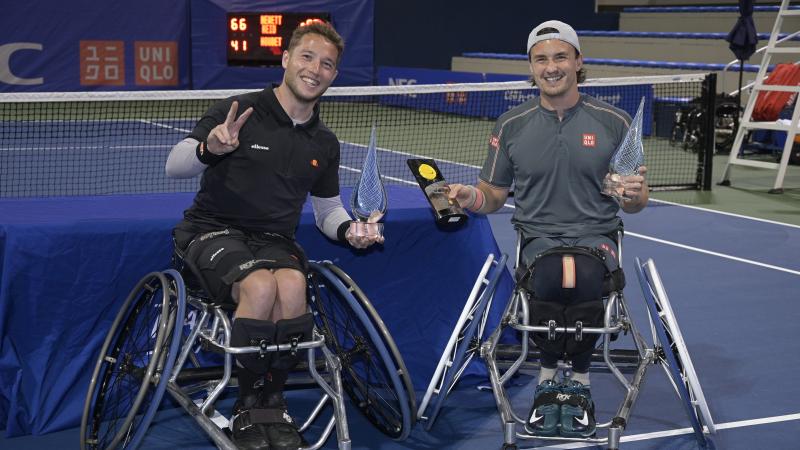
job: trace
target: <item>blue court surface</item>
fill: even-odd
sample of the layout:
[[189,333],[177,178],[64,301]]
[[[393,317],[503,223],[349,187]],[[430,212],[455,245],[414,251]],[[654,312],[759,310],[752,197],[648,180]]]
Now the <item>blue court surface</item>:
[[[800,301],[800,227],[654,201],[640,214],[623,216],[626,226],[623,254],[628,282],[624,293],[635,322],[645,336],[650,336],[642,296],[632,265],[633,257],[651,258],[656,262],[696,369],[718,431],[710,437],[710,449],[795,449],[800,428],[800,357]],[[474,376],[464,379],[447,398],[442,412],[430,433],[418,422],[407,441],[394,442],[375,431],[354,408],[348,410],[353,449],[499,449],[503,443],[501,425],[492,394],[475,389],[487,380]],[[622,449],[700,449],[691,432],[689,422],[673,389],[660,367],[649,368],[641,393],[622,438]],[[157,415],[142,448],[213,449],[213,444],[182,410],[166,409]],[[600,422],[614,414],[622,397],[621,387],[606,373],[593,373],[591,386]],[[68,448],[78,444],[78,429],[43,435],[0,440],[3,449]],[[509,381],[509,391],[519,415],[529,411],[534,384],[532,376],[522,375]],[[513,252],[514,235],[509,222],[511,208],[490,217],[499,243],[505,252]],[[288,392],[289,403],[295,415],[311,407],[318,397],[315,389]],[[520,448],[581,448],[594,446],[577,443],[554,445],[541,441],[519,441]],[[218,406],[224,412],[233,401],[231,397]],[[333,438],[323,448],[336,448]],[[624,346],[627,338],[621,337],[618,346]],[[454,323],[459,311],[453,311]]]

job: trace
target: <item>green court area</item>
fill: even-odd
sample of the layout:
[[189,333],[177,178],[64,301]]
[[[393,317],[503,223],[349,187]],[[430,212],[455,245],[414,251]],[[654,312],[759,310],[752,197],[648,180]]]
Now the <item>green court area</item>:
[[[474,182],[477,168],[482,166],[487,154],[489,139],[496,119],[485,117],[466,117],[462,115],[427,111],[415,108],[389,107],[373,103],[325,102],[322,107],[322,116],[329,128],[336,133],[341,141],[366,147],[369,141],[370,131],[373,122],[377,127],[377,147],[388,151],[382,155],[381,164],[405,167],[405,160],[408,154],[427,157],[446,162],[455,163],[446,169],[455,173],[445,173],[446,179],[461,179],[461,175],[469,177],[466,182]],[[702,168],[698,154],[664,138],[645,136],[643,140],[648,177],[651,186],[657,189],[675,188],[682,189],[694,189],[698,184],[698,176],[702,176]],[[470,167],[457,167],[463,164]]]
[[800,166],[788,166],[783,185],[785,191],[781,194],[768,194],[775,181],[776,171],[742,166],[735,166],[730,177],[731,186],[720,186],[716,184],[721,179],[729,155],[715,155],[713,163],[712,190],[706,191],[652,192],[650,198],[735,214],[750,216],[800,226]]

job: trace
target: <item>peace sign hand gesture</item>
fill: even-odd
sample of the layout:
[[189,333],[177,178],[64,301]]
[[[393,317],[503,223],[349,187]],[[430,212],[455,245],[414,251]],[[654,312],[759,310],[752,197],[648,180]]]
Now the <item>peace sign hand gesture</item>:
[[251,106],[241,114],[237,120],[236,115],[238,108],[238,101],[234,101],[232,104],[225,121],[213,128],[207,138],[207,149],[212,153],[218,155],[229,153],[237,149],[239,145],[238,136],[240,130],[249,117],[254,112]]

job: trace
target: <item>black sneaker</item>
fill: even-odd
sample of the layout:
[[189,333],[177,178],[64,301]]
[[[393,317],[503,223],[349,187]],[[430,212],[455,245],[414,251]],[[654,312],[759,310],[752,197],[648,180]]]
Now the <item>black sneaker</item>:
[[258,398],[256,394],[243,398],[239,398],[234,405],[233,411],[233,415],[230,422],[230,430],[231,428],[234,443],[238,449],[249,450],[268,450],[271,448],[265,431],[261,425],[252,422],[250,414],[250,410],[254,408]]
[[585,438],[593,436],[596,430],[594,407],[589,387],[573,380],[565,380],[560,386],[562,393],[566,397],[561,406],[561,426],[560,433],[562,437],[579,438]]
[[305,447],[309,444],[304,440],[292,418],[288,413],[287,404],[282,392],[275,392],[270,394],[264,394],[259,404],[259,408],[269,410],[280,411],[285,422],[264,423],[260,425],[264,430],[269,442],[271,450],[296,450],[301,447]]
[[558,431],[558,427],[560,420],[560,401],[558,398],[560,391],[558,383],[552,380],[547,380],[536,386],[534,397],[534,402],[527,420],[524,426],[528,433],[539,436],[555,436]]

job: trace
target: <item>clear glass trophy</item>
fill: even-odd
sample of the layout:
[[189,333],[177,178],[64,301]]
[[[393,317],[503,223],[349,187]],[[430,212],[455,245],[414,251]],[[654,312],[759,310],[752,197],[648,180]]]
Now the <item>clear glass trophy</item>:
[[355,219],[350,226],[350,234],[356,236],[366,236],[370,237],[381,236],[383,232],[383,225],[380,221],[387,211],[388,198],[381,179],[377,158],[376,143],[376,126],[372,126],[369,144],[359,179],[352,193],[351,200],[351,210]]
[[643,110],[645,102],[645,98],[643,97],[626,135],[622,142],[615,152],[611,159],[609,168],[609,172],[604,179],[602,193],[613,198],[619,203],[625,200],[629,200],[624,194],[624,187],[623,176],[634,175],[638,173],[638,168],[644,164],[644,154],[642,136]]

